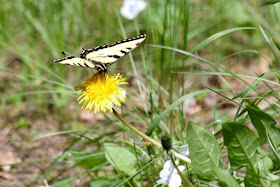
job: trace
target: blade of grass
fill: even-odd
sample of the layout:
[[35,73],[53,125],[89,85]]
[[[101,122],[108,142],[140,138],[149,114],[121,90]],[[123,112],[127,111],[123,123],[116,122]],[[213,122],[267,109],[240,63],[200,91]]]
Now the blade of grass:
[[146,135],[150,136],[154,130],[159,124],[161,120],[167,116],[172,110],[187,99],[188,98],[201,94],[211,92],[208,90],[199,90],[185,95],[180,98],[174,102],[168,107],[158,116],[155,119],[151,125],[148,129],[146,133]]

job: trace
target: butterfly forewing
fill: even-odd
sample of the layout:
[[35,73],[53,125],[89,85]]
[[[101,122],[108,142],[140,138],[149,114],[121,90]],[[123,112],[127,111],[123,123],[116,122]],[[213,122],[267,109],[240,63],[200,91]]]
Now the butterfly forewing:
[[103,49],[102,46],[88,50],[86,53],[85,58],[94,62],[97,62],[105,64],[106,66],[111,64],[118,60],[122,57],[124,56],[134,49],[141,43],[145,40],[146,36],[147,35],[140,35],[140,36],[124,40],[111,45],[105,45]]

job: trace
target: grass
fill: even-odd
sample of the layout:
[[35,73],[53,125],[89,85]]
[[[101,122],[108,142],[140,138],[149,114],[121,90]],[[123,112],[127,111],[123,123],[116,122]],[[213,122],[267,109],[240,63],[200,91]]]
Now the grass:
[[[21,171],[32,174],[25,174],[23,182],[14,179],[15,184],[30,185],[42,185],[45,179],[49,184],[71,186],[78,180],[83,183],[115,185],[138,186],[144,185],[152,187],[159,178],[159,173],[168,157],[162,149],[144,146],[141,138],[128,129],[111,114],[90,114],[81,110],[76,100],[77,92],[72,88],[91,75],[91,70],[51,63],[51,60],[62,57],[61,50],[77,56],[80,52],[80,47],[89,48],[107,43],[113,43],[124,38],[136,36],[143,33],[148,34],[144,44],[109,68],[110,73],[123,73],[130,84],[127,88],[127,102],[121,107],[116,109],[126,120],[158,142],[162,136],[166,135],[172,139],[173,148],[177,151],[179,146],[189,144],[192,165],[180,162],[189,168],[182,173],[189,182],[199,186],[236,185],[242,183],[248,184],[256,182],[264,186],[278,180],[279,175],[278,130],[274,127],[279,119],[279,80],[278,71],[280,59],[278,34],[279,30],[279,5],[259,6],[263,3],[252,1],[181,1],[177,0],[149,1],[146,9],[130,22],[118,13],[123,1],[76,1],[72,0],[68,2],[51,0],[43,2],[36,1],[4,2],[0,4],[0,39],[1,101],[0,110],[3,129],[12,129],[5,138],[8,143],[3,146],[23,161],[15,164],[11,170],[12,176],[19,176]],[[245,155],[251,153],[252,157],[243,157],[236,164],[231,152],[232,140],[240,139],[245,140],[246,133],[241,136],[232,125],[247,133],[256,142],[248,145],[247,150],[259,150],[263,146],[263,153],[258,154],[241,149],[246,143],[240,143],[238,151]],[[212,168],[210,173],[201,174],[201,171],[208,171],[209,167],[199,167],[195,163],[206,161],[214,155],[219,159],[210,161],[217,168]],[[40,145],[34,152],[34,157],[26,156],[26,151],[36,143]],[[128,159],[132,164],[124,165],[122,159],[115,160],[120,152],[125,152],[123,159]],[[194,150],[199,149],[211,156],[193,155]],[[262,171],[259,167],[261,163],[274,169]],[[39,171],[29,172],[29,168],[40,167]],[[229,159],[232,164],[221,162],[222,158]],[[12,184],[6,178],[0,185]],[[237,176],[231,177],[231,171],[237,171]],[[195,101],[194,105],[187,105],[187,101]],[[239,127],[240,123],[250,128]],[[224,182],[221,176],[227,176]],[[268,133],[262,135],[261,130]],[[214,144],[213,150],[208,150]],[[150,155],[154,150],[155,156]],[[256,136],[249,132],[254,131]]]

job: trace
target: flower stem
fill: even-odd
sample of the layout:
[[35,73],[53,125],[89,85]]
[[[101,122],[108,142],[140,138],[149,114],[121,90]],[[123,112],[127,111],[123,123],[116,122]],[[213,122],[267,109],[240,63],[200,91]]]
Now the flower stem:
[[138,135],[142,137],[145,141],[149,142],[154,145],[158,147],[162,148],[162,145],[145,134],[140,131],[136,128],[126,121],[113,109],[113,112],[118,119],[124,123],[124,124]]
[[[129,128],[138,135],[142,137],[145,141],[149,142],[154,145],[160,148],[162,148],[162,145],[156,141],[140,131],[129,123],[122,118],[114,109],[115,108],[112,108],[114,115],[121,121]],[[172,155],[187,163],[191,163],[191,160],[188,158],[180,154],[173,150],[171,150]]]
[[174,156],[180,159],[181,160],[186,162],[187,163],[191,163],[191,160],[187,157],[181,154],[180,154],[173,150],[170,151],[173,155]]
[[169,154],[171,155],[169,155],[172,162],[175,168],[182,179],[184,181],[184,185],[183,186],[193,187],[193,186],[190,181],[186,178],[178,168],[173,158],[173,155]]

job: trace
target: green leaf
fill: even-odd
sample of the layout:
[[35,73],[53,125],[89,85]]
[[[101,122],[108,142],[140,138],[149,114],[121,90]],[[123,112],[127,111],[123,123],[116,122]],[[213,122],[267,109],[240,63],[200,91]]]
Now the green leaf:
[[215,176],[218,178],[219,184],[220,185],[223,187],[229,187],[227,186],[234,187],[240,187],[240,185],[238,183],[231,174],[227,171],[221,168],[216,167],[212,167],[212,169],[215,173]]
[[261,155],[257,154],[257,149],[260,148],[261,142],[250,129],[241,123],[233,122],[229,123],[225,123],[222,125],[222,129],[224,140],[224,142],[228,149],[228,156],[232,169],[239,169],[243,167],[247,167],[246,181],[251,185],[247,186],[266,186],[262,176],[260,176],[259,169],[257,168],[257,164]]
[[277,176],[271,173],[271,172],[273,168],[273,164],[272,160],[268,157],[265,157],[258,161],[258,166],[257,164],[260,174],[261,178],[262,177],[266,184],[266,186],[278,186],[279,182],[280,182],[280,178]]
[[251,93],[251,92],[255,90],[260,83],[266,80],[265,78],[267,77],[266,74],[253,78],[256,79],[248,85],[247,84],[246,89],[245,87],[242,91],[232,98],[232,100],[236,99],[242,96],[242,95],[246,95],[243,97],[245,97]]
[[91,169],[101,164],[106,162],[108,160],[105,157],[105,153],[100,151],[101,152],[96,153],[92,153],[76,152],[71,152],[72,156],[76,158],[77,159],[75,165],[76,166],[81,167],[87,169]]
[[275,175],[272,174],[271,171],[273,168],[273,164],[272,160],[268,157],[264,157],[258,161],[257,166],[258,171],[258,175],[257,177],[251,169],[247,170],[244,182],[246,186],[259,186],[259,179],[261,178],[265,186],[275,187],[279,186],[279,177]]
[[275,58],[278,62],[279,64],[280,62],[280,57],[277,51],[275,50],[273,45],[270,39],[267,35],[265,31],[264,30],[260,24],[259,27],[259,28],[265,40],[270,48],[270,49],[273,54]]
[[242,167],[246,167],[249,166],[254,167],[254,166],[257,161],[256,149],[260,146],[260,142],[259,140],[251,130],[244,125],[240,123],[234,122],[229,122],[231,123],[226,123],[222,124],[222,129],[224,140],[225,145],[228,147],[228,157],[230,161],[231,167],[234,169],[238,169]]
[[52,187],[72,187],[73,183],[73,177],[69,177],[69,178],[64,179],[57,182],[53,184],[52,183]]
[[279,160],[280,156],[280,155],[275,153],[275,150],[270,149],[269,152],[269,157],[273,160],[274,168],[275,170],[279,170],[280,168],[280,158]]
[[262,137],[262,142],[269,141],[271,148],[274,150],[275,154],[280,154],[280,129],[276,127],[276,121],[268,114],[261,110],[255,106],[254,107],[250,106],[246,106],[249,116],[254,126],[257,130],[259,134],[260,137]]
[[[277,77],[279,84],[280,82],[280,76],[278,75],[276,75],[276,79]],[[280,51],[280,50],[279,49],[279,51]]]
[[280,50],[280,46],[273,38],[273,41],[278,50],[279,52]]
[[258,161],[258,167],[261,172],[270,171],[273,169],[273,164],[272,160],[268,157],[265,157],[261,159]]
[[251,29],[257,29],[253,27],[236,27],[238,28],[233,28],[222,31],[215,34],[206,39],[195,47],[191,52],[191,53],[195,53],[199,50],[207,45],[213,41],[227,34],[237,31]]
[[256,176],[254,171],[250,168],[248,168],[246,172],[246,175],[244,179],[244,182],[246,186],[255,186],[253,187],[261,186],[259,183],[258,176]]
[[104,179],[99,179],[101,180],[95,180],[90,183],[90,187],[109,187],[114,186],[120,182],[121,182],[120,180],[114,181],[112,181]]
[[213,134],[207,130],[191,122],[189,122],[188,125],[188,140],[190,152],[190,157],[192,161],[192,165],[195,172],[200,178],[211,180],[215,178],[214,172],[211,169],[211,165],[218,167],[220,165],[221,157],[221,152],[217,141]]
[[116,144],[110,143],[105,143],[104,146],[106,159],[118,170],[122,171],[129,175],[131,175],[136,172],[135,167],[137,160],[136,161],[136,156],[127,149]]
[[96,180],[98,181],[94,181],[90,183],[90,187],[108,187],[112,186],[112,183],[108,180]]
[[[246,108],[248,112],[250,119],[257,131],[260,139],[262,143],[265,143],[267,141],[266,134],[266,129],[264,123],[263,125],[263,121],[267,121],[271,123],[275,123],[275,121],[270,117],[261,112],[254,110],[254,108],[249,106],[246,106]],[[257,116],[260,115],[262,116]]]
[[260,5],[260,6],[264,6],[271,5],[277,3],[279,3],[280,1],[280,0],[272,0],[268,1]]

